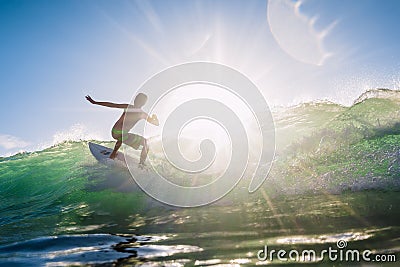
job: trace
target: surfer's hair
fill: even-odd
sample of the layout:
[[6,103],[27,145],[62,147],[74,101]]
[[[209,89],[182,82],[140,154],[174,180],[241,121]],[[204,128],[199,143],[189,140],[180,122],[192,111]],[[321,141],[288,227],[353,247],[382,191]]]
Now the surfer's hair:
[[134,106],[138,107],[139,108],[143,106],[147,101],[147,95],[142,93],[141,93],[137,94],[137,95],[134,100]]

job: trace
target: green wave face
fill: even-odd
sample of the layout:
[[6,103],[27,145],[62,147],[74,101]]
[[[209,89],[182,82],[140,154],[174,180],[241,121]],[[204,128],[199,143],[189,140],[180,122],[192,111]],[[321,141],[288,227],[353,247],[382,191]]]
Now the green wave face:
[[51,235],[58,233],[85,232],[107,226],[109,220],[104,218],[111,213],[116,219],[127,214],[135,214],[143,208],[142,202],[144,195],[136,188],[127,171],[107,168],[107,166],[97,163],[90,153],[86,142],[67,142],[38,152],[18,154],[8,158],[3,158],[0,162],[0,243],[21,239],[21,229],[30,229],[24,235],[24,239],[30,236]]
[[367,92],[364,97],[360,97],[350,108],[327,102],[303,104],[276,114],[277,159],[270,175],[270,193],[278,192],[278,194],[286,193],[295,194],[309,192],[319,192],[340,193],[346,191],[359,191],[367,189],[375,189],[396,190],[400,189],[400,92],[387,90],[377,90]]

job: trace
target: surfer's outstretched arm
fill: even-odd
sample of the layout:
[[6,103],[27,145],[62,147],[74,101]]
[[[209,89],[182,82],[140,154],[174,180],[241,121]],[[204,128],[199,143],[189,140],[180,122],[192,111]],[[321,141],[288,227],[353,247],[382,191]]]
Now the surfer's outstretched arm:
[[101,102],[93,100],[88,94],[86,97],[86,98],[90,103],[107,107],[114,108],[119,108],[124,109],[129,108],[133,108],[133,105],[127,104],[119,104],[108,102]]

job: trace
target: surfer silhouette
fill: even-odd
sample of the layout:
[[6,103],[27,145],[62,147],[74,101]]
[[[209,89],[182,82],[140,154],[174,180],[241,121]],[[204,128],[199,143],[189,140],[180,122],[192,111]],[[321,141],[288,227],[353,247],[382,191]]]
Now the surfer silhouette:
[[150,123],[157,126],[160,124],[157,117],[154,113],[151,117],[145,112],[141,109],[147,101],[147,95],[140,93],[135,97],[133,105],[129,104],[119,104],[108,102],[101,102],[93,100],[88,94],[85,98],[91,103],[97,105],[113,108],[119,108],[124,110],[121,116],[114,125],[111,132],[114,139],[117,140],[113,151],[110,155],[111,160],[115,158],[119,149],[123,143],[137,150],[142,147],[140,158],[139,167],[143,168],[145,165],[145,160],[146,160],[149,148],[147,142],[145,138],[139,135],[128,132],[136,125],[136,123],[142,119],[146,119]]

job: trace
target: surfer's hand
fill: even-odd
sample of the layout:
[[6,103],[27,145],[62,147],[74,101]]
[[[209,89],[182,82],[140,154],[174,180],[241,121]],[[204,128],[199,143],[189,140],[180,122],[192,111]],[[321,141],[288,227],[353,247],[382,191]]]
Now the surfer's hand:
[[96,104],[96,101],[92,99],[89,95],[86,95],[86,99],[91,103],[94,104]]
[[158,126],[159,124],[158,118],[157,118],[156,114],[153,114],[150,118],[149,122],[150,122],[155,125]]

